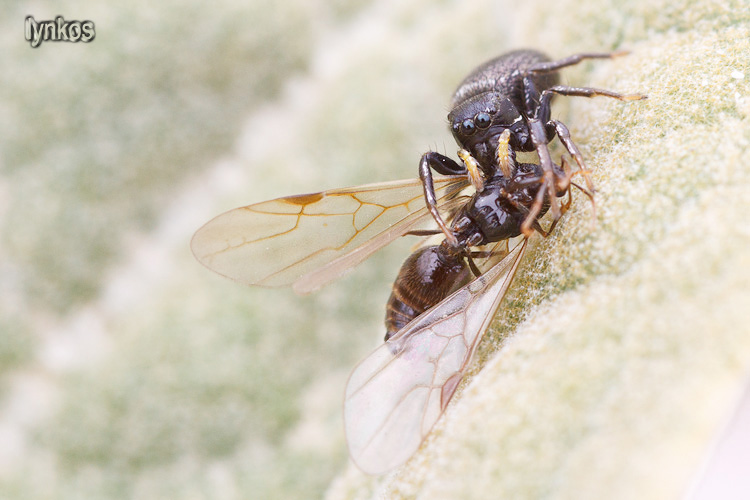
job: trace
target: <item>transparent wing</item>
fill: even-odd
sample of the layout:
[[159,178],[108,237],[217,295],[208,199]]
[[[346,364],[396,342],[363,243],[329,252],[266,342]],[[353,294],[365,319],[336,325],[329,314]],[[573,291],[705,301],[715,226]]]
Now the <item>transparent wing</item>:
[[[423,197],[422,183],[417,179],[373,184],[275,199],[231,210],[214,218],[196,232],[191,242],[191,248],[198,261],[217,273],[246,284],[266,286],[294,285],[296,291],[305,294],[333,280],[383,246],[430,219]],[[445,203],[458,204],[456,194],[469,184],[465,176],[450,176],[435,180],[436,195]]]
[[351,458],[363,471],[372,474],[381,474],[405,462],[418,448],[445,409],[463,376],[479,341],[489,324],[512,280],[525,249],[527,240],[523,239],[498,263],[484,274],[465,286],[413,321],[356,366],[348,381],[344,409],[345,428]]

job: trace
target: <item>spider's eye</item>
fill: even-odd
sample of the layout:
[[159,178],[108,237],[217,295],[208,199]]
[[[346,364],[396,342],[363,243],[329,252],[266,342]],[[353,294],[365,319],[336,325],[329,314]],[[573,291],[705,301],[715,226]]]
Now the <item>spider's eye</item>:
[[482,112],[477,114],[475,118],[475,122],[477,126],[481,129],[487,128],[491,124],[491,119],[489,114],[485,112]]
[[465,119],[461,124],[461,128],[463,133],[467,135],[470,135],[474,133],[476,129],[476,127],[472,119]]
[[454,122],[452,125],[452,130],[454,134],[457,134],[459,132],[461,124],[459,123],[461,122]]

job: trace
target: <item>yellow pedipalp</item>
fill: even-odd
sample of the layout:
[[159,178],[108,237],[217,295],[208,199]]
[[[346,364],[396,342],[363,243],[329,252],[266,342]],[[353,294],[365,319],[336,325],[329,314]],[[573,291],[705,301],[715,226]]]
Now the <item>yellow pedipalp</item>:
[[511,152],[509,144],[510,134],[510,130],[506,129],[500,136],[496,152],[496,156],[499,168],[505,177],[509,179],[513,176],[513,170],[515,170],[515,163],[511,155]]
[[484,178],[477,161],[466,149],[460,149],[457,154],[467,168],[470,182],[477,192],[481,192],[484,188]]

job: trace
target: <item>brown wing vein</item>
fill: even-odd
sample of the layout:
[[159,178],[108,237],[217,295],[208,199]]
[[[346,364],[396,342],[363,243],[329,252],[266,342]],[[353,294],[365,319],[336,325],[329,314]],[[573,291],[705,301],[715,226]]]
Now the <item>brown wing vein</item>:
[[[276,238],[283,235],[288,234],[298,229],[300,220],[303,216],[308,217],[327,217],[333,215],[344,215],[348,214],[352,215],[352,226],[354,230],[354,234],[342,244],[338,246],[329,246],[321,248],[316,252],[309,255],[308,258],[313,257],[322,251],[340,250],[350,244],[356,237],[373,224],[387,211],[400,207],[406,207],[411,203],[420,198],[422,196],[416,196],[411,198],[404,202],[389,206],[368,202],[364,202],[356,197],[354,194],[342,194],[341,193],[326,195],[331,197],[338,196],[346,196],[356,201],[359,205],[356,210],[350,212],[332,213],[310,214],[304,211],[307,205],[302,206],[301,210],[293,227],[285,231],[260,238],[249,240],[243,238],[243,242],[237,245],[227,245],[227,248],[207,254],[209,256],[217,255],[248,245]],[[361,229],[357,230],[354,220],[358,211],[365,205],[375,206],[382,209],[381,213],[376,216]],[[293,214],[278,212],[266,212],[255,210],[251,206],[241,208],[254,213],[265,215],[269,215],[288,216]],[[295,262],[286,267],[281,269],[273,274],[278,274],[287,269],[307,260],[307,258]],[[418,211],[413,213],[421,213],[423,209]]]

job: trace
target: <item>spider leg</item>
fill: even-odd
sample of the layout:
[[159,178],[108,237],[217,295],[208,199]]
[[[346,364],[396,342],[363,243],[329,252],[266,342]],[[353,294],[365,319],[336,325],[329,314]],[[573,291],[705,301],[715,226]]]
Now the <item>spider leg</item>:
[[547,62],[537,63],[527,68],[526,72],[539,73],[544,73],[553,72],[563,68],[575,65],[585,60],[592,59],[609,59],[621,56],[627,55],[629,52],[625,50],[606,53],[581,53],[569,56],[561,60]]
[[[548,110],[552,96],[556,94],[567,96],[579,96],[591,98],[601,96],[613,98],[623,101],[641,100],[648,97],[641,94],[623,94],[604,89],[591,88],[587,87],[572,87],[557,85],[542,91],[539,106],[541,110]],[[548,122],[553,128],[568,152],[575,160],[582,172],[587,186],[590,191],[593,191],[593,185],[591,181],[582,156],[579,149],[572,140],[568,129],[562,122],[553,119]]]
[[[536,207],[536,216],[541,208],[544,197],[545,190],[550,200],[550,210],[556,220],[560,215],[560,209],[559,204],[556,199],[556,191],[557,177],[549,149],[544,124],[536,118],[529,118],[528,122],[533,144],[539,157],[543,180],[542,187],[537,195],[537,200],[532,208]],[[524,226],[528,227],[525,221]]]
[[[555,94],[567,96],[577,96],[590,98],[597,97],[608,97],[623,101],[632,101],[646,99],[648,95],[640,94],[624,94],[605,89],[589,87],[573,87],[562,85],[556,85],[547,89],[542,92],[542,100],[545,100],[545,94]],[[547,100],[552,97],[546,97]]]
[[425,200],[428,210],[451,245],[456,246],[457,242],[456,238],[440,214],[437,207],[437,202],[431,170],[433,169],[442,174],[450,174],[465,173],[466,169],[451,159],[441,154],[434,152],[428,152],[423,155],[420,161],[419,168],[419,172],[423,187]]
[[594,192],[595,191],[593,183],[590,178],[588,170],[580,150],[572,139],[568,128],[560,121],[554,119],[549,122],[553,127],[556,133],[561,142],[567,151],[576,162],[578,166],[579,171],[584,178],[587,187],[590,192]]
[[[542,172],[543,184],[541,190],[537,195],[537,199],[542,201],[535,201],[532,208],[536,208],[537,214],[541,208],[546,190],[550,204],[550,210],[556,220],[560,215],[560,208],[556,198],[555,187],[557,183],[555,168],[548,146],[550,138],[547,132],[547,122],[550,116],[550,97],[544,98],[545,94],[538,91],[533,80],[528,72],[523,76],[523,85],[525,114],[531,142],[539,157],[539,162]],[[522,226],[525,235],[529,231],[533,220],[526,219]]]

